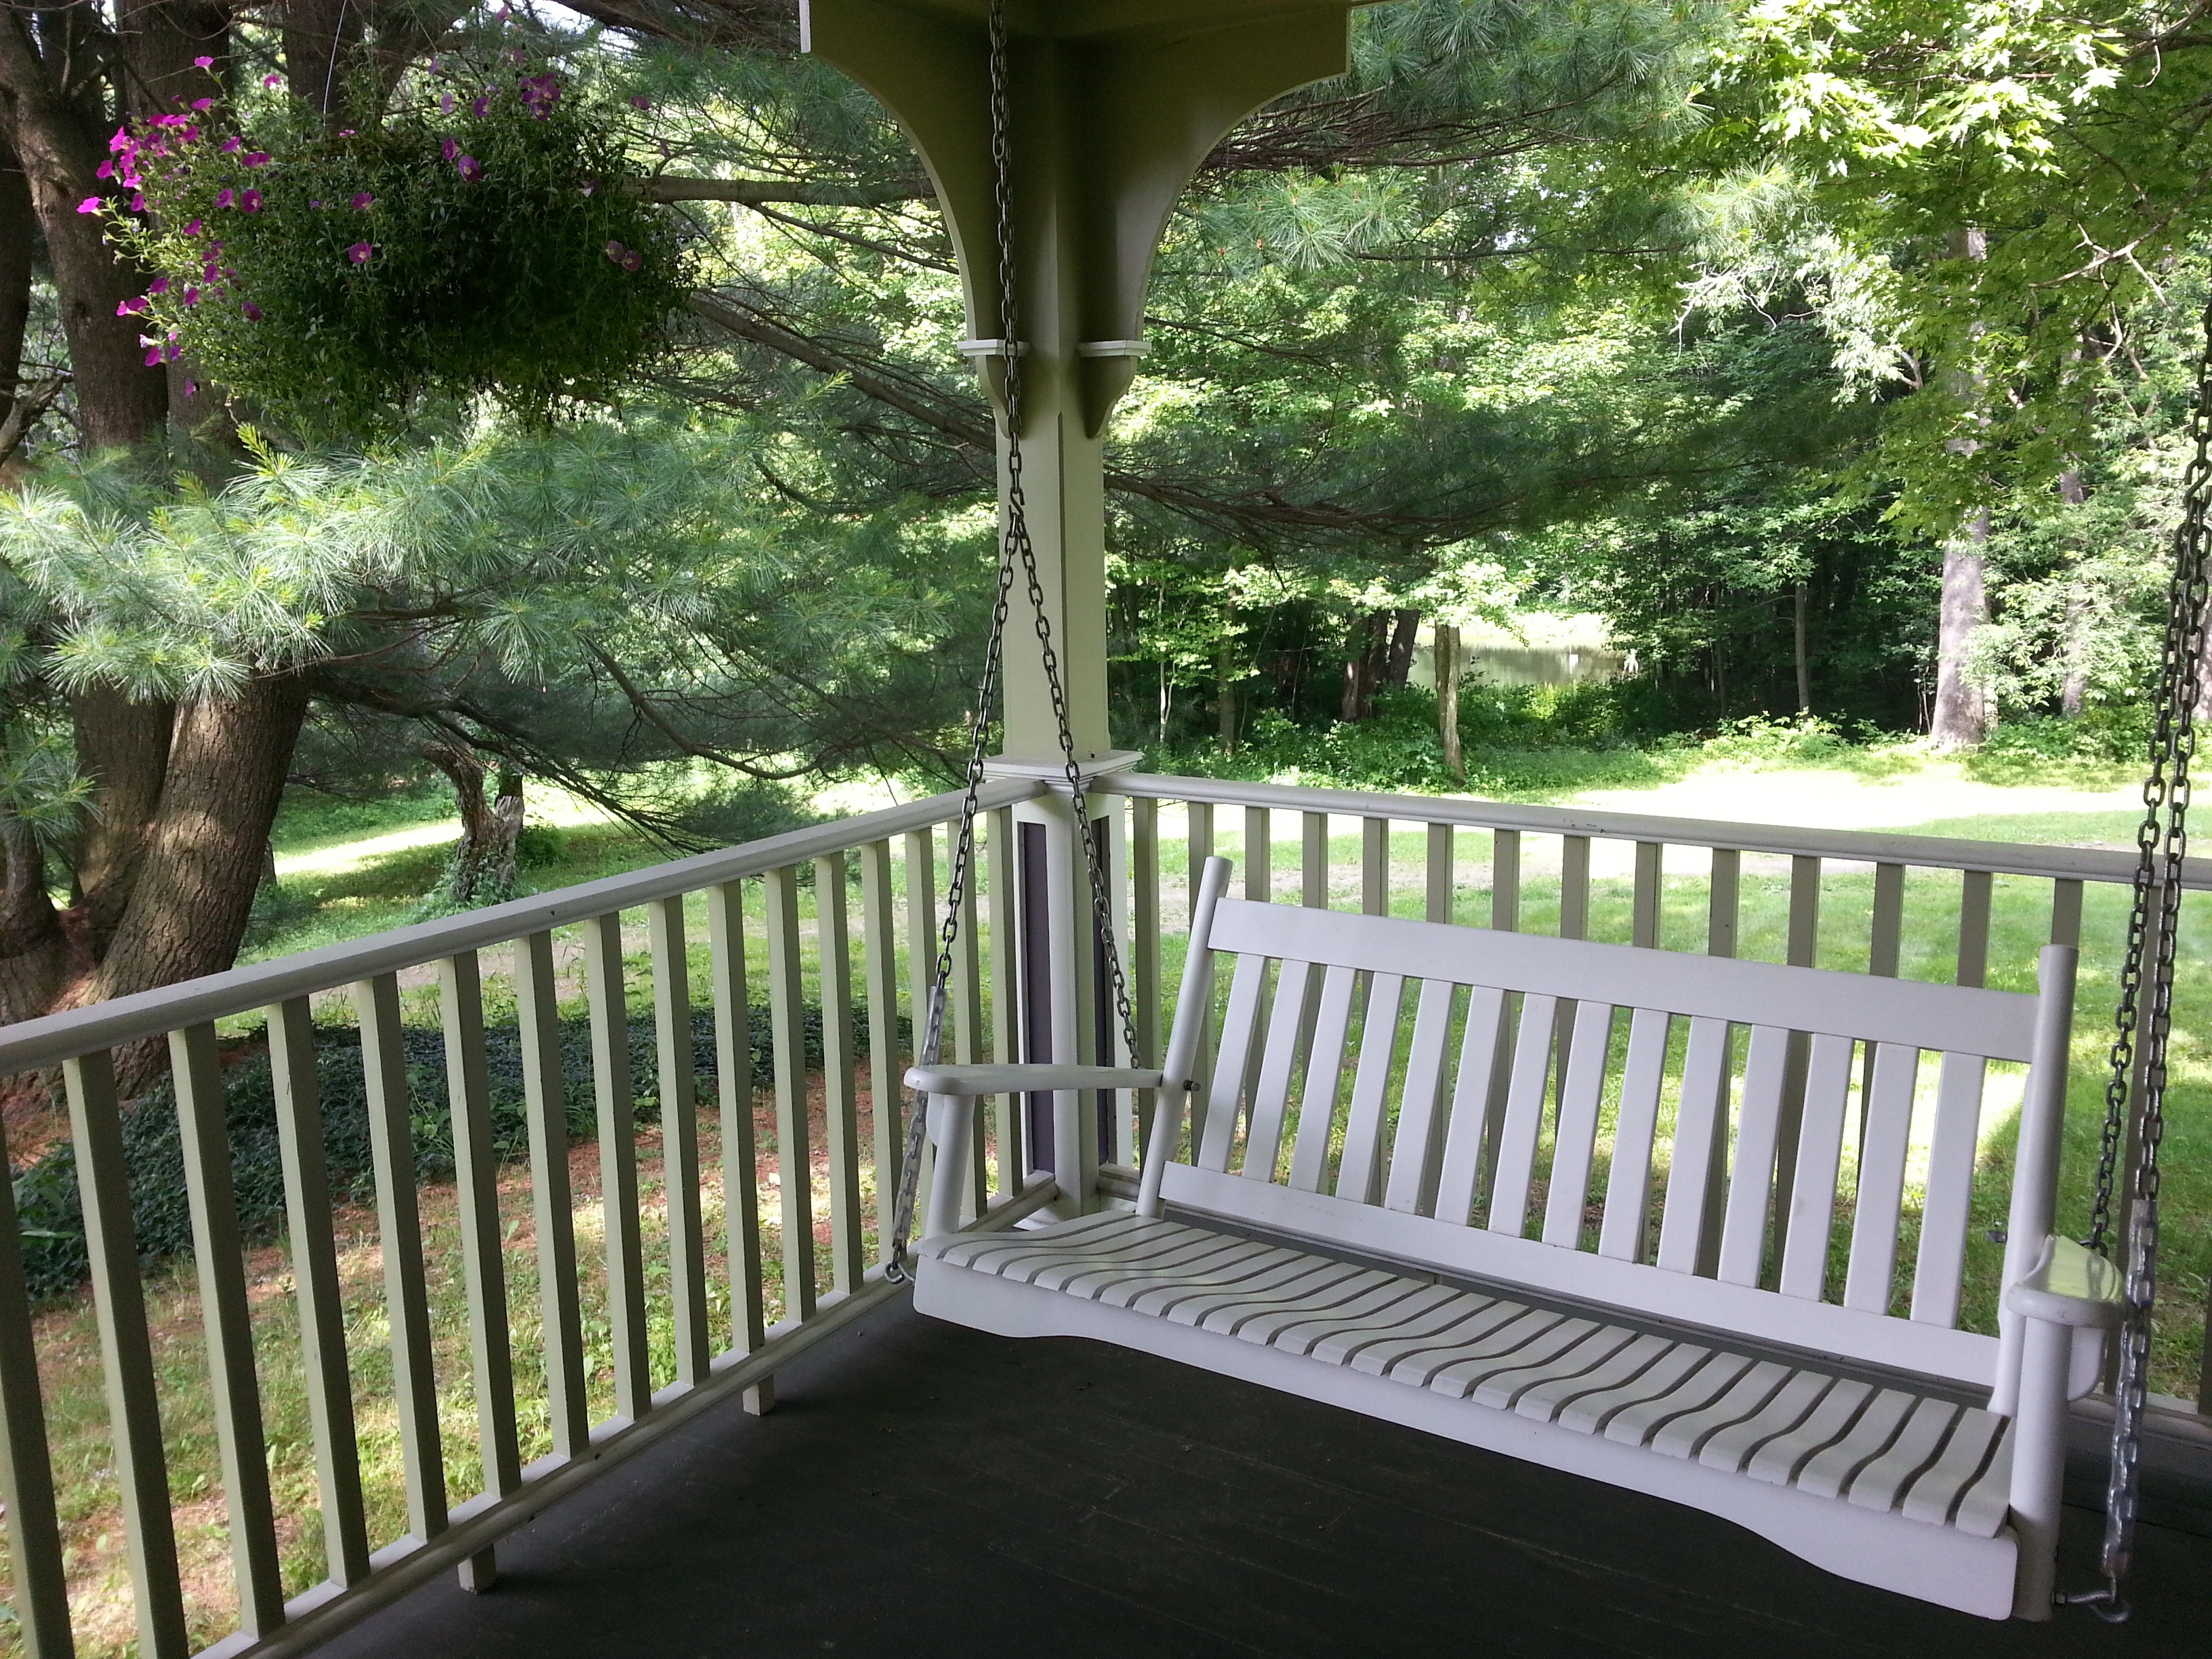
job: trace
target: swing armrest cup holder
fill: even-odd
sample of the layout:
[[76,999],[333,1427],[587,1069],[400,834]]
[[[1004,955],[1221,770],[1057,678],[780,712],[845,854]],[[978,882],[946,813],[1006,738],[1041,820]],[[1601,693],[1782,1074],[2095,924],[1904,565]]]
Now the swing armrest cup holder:
[[919,1092],[955,1097],[1068,1089],[1155,1089],[1162,1086],[1163,1074],[1158,1070],[1072,1064],[1040,1063],[915,1066],[904,1074],[905,1085]]
[[2117,1266],[2070,1238],[2055,1236],[2048,1238],[2035,1267],[2005,1291],[2004,1306],[2014,1313],[2069,1327],[2108,1329],[2119,1324],[2124,1308],[2123,1278]]

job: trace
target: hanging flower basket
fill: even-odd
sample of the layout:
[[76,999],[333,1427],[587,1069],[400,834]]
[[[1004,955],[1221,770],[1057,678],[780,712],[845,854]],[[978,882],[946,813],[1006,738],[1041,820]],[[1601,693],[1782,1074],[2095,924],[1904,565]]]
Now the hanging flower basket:
[[155,273],[147,295],[125,305],[142,317],[149,363],[184,356],[214,380],[299,429],[328,435],[388,429],[425,394],[486,395],[534,422],[574,402],[608,399],[658,350],[689,290],[678,221],[621,186],[629,169],[617,106],[574,94],[552,70],[532,73],[514,52],[492,73],[446,58],[373,129],[331,131],[299,100],[277,96],[239,126],[212,97],[117,133],[106,169],[112,193],[82,204],[109,220],[111,239]]

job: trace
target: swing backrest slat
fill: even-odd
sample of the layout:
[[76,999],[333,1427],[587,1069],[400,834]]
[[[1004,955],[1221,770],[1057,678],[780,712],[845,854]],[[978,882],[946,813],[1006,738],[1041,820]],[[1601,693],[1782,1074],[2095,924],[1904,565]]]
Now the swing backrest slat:
[[1200,947],[1236,959],[1207,1086],[1199,1093],[1196,1158],[1164,1170],[1170,1204],[1447,1269],[1967,1381],[1990,1381],[1997,1340],[1956,1329],[1968,1254],[1967,1225],[1993,1061],[2011,1067],[2029,1060],[2039,1004],[2033,996],[1224,898]]

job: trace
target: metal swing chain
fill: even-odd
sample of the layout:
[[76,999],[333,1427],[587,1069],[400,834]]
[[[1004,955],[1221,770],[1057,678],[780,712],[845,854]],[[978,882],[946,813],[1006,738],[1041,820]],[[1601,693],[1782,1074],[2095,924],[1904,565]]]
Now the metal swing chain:
[[[2100,1589],[2057,1598],[2117,1624],[2130,1616],[2121,1584],[2130,1571],[2139,1495],[2141,1425],[2146,1405],[2159,1239],[2160,1164],[2173,975],[2196,735],[2195,710],[2205,653],[2208,599],[2212,599],[2212,538],[2206,521],[2212,514],[2212,306],[2207,307],[2191,425],[2193,449],[2185,474],[2180,520],[2176,530],[2156,719],[2137,839],[2138,858],[2106,1089],[2106,1107],[2087,1248],[2110,1255],[2112,1201],[2124,1148],[2138,1035],[2142,1044],[2140,1127],[2123,1255],[2124,1309],[2115,1392]],[[2153,902],[2158,906],[2158,931],[2150,932]]]
[[[1110,877],[1094,830],[1033,544],[1027,524],[1021,440],[1022,381],[1012,198],[1004,0],[992,0],[988,27],[991,149],[994,173],[1008,483],[1005,527],[991,627],[970,746],[962,813],[952,860],[919,1064],[936,1064],[941,1051],[945,1010],[965,890],[973,866],[974,834],[991,710],[997,699],[1001,675],[1004,636],[1017,561],[1024,580],[1056,729],[1076,835],[1083,848],[1096,929],[1129,1064],[1139,1063],[1133,1006],[1113,926]],[[921,1155],[927,1133],[926,1101],[913,1101],[885,1277],[900,1283],[910,1277],[904,1263],[917,1201]]]

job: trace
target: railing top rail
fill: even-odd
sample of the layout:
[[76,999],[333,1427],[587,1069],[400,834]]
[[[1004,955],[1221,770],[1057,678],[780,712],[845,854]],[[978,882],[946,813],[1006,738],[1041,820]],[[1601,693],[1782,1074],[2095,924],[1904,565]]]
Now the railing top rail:
[[[1501,803],[1452,797],[1414,797],[1226,780],[1129,773],[1100,781],[1099,787],[1137,796],[1232,805],[1249,805],[1521,831],[1684,845],[2063,879],[2131,884],[2137,864],[2134,852],[1988,842],[1872,831],[1843,831]],[[2183,887],[2212,890],[2212,859],[2189,859],[2184,866]]]
[[[963,796],[949,793],[493,906],[31,1020],[0,1030],[0,1075],[41,1068],[74,1057],[393,972],[855,847],[957,817]],[[1014,805],[1043,792],[1034,780],[1012,779],[986,783],[978,803],[986,810]]]

